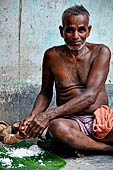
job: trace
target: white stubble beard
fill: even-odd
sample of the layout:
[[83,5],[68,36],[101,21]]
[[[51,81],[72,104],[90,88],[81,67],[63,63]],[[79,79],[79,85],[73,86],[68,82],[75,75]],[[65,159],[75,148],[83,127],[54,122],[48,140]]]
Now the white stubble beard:
[[69,49],[72,50],[79,51],[80,50],[85,46],[86,42],[86,40],[79,48],[75,47],[73,47],[69,45],[66,44]]

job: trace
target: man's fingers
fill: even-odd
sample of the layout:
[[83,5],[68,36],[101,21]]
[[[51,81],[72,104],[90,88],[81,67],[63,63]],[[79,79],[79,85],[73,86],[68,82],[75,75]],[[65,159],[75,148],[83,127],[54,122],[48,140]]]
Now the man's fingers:
[[[20,132],[23,134],[21,135],[27,137],[31,138],[34,137],[32,138],[38,137],[42,134],[45,128],[45,126],[44,122],[40,121],[40,118],[38,121],[35,117],[31,122],[27,121],[23,121],[25,122],[21,123],[20,128]],[[26,125],[28,126],[25,126]]]
[[20,123],[19,126],[19,131],[24,131],[26,126],[27,126],[27,122],[25,121],[24,121]]
[[34,138],[38,137],[38,131],[34,133],[33,133],[32,137]]
[[38,126],[38,127],[33,124],[35,123],[31,123],[28,127],[25,132],[28,136],[32,137],[36,137],[37,134],[40,129],[40,126]]
[[25,121],[20,122],[20,126],[19,124],[20,129],[24,130],[23,129],[26,127],[24,126],[28,126],[32,120],[32,117],[29,117],[24,120]]
[[34,126],[35,128],[34,123],[30,123],[26,129],[25,128],[25,133],[28,134],[32,131],[32,130]]
[[40,137],[44,130],[45,129],[40,128],[34,133],[33,134],[32,138],[33,136],[33,138]]
[[31,131],[29,131],[28,135],[31,137],[35,138],[35,136],[36,138],[39,131],[40,131],[40,127],[39,127],[36,129],[32,128]]
[[37,137],[40,137],[42,134],[44,130],[45,129],[41,129],[39,132]]
[[19,132],[19,136],[21,136],[21,137],[26,139],[30,137],[26,135],[27,134],[23,132]]
[[41,126],[35,127],[33,125],[28,128],[30,129],[27,129],[26,134],[31,137],[35,138],[40,136],[43,132],[44,128],[40,127]]

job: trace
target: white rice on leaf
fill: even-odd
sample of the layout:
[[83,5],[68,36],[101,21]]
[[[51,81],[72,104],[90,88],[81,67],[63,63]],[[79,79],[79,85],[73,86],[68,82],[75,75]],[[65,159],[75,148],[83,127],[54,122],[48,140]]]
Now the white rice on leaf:
[[17,157],[22,158],[26,157],[37,156],[43,153],[44,153],[44,151],[36,145],[33,145],[28,148],[4,148],[7,150],[7,154],[11,156],[12,157]]

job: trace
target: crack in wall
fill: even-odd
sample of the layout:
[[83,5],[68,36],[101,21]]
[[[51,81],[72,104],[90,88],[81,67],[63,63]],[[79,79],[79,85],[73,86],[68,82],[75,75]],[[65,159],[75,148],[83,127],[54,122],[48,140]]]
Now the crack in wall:
[[[18,35],[18,55],[19,53],[18,62],[18,79],[20,83],[20,67],[21,53],[20,47],[21,41],[21,26],[22,12],[22,0],[19,0],[19,22],[18,20],[19,24],[18,26],[19,26],[18,30],[19,28]],[[20,105],[20,96],[17,96],[18,100],[17,101],[18,105]],[[18,114],[18,118],[20,118],[20,114],[19,113],[21,112],[17,113]],[[20,111],[20,108],[19,109]]]
[[19,28],[18,35],[18,52],[19,56],[18,61],[18,78],[20,82],[20,61],[21,57],[20,50],[21,36],[21,24],[22,10],[22,0],[20,0],[19,3],[19,25],[17,26],[19,26],[18,30]]

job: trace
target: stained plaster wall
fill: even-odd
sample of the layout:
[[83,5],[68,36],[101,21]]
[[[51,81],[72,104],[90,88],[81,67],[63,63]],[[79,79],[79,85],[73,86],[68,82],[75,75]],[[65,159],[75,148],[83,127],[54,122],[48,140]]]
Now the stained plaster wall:
[[[62,38],[60,36],[58,27],[61,23],[61,16],[63,11],[67,8],[75,4],[83,4],[87,8],[91,15],[90,20],[90,24],[92,24],[92,31],[88,41],[96,43],[102,43],[108,45],[111,50],[112,56],[109,75],[106,84],[109,95],[109,100],[111,108],[113,105],[113,54],[113,31],[112,27],[113,19],[113,0],[0,0],[0,119],[6,120],[10,123],[20,120],[24,119],[30,112],[35,99],[40,89],[41,81],[41,67],[44,51],[49,48],[55,45],[59,45],[64,43]],[[51,105],[55,105],[55,100],[54,98]]]

